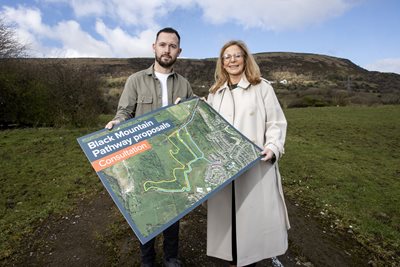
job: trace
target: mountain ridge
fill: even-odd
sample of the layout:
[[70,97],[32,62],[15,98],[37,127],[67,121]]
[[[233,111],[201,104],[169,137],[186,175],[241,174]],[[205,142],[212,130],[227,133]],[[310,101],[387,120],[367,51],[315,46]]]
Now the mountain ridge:
[[[374,71],[369,71],[357,65],[348,59],[321,54],[290,52],[262,52],[253,54],[255,59],[259,66],[263,78],[271,81],[281,103],[285,107],[319,106],[360,104],[370,105],[377,104],[400,104],[400,75],[393,73],[385,73]],[[117,102],[126,78],[134,72],[147,68],[154,62],[154,58],[105,58],[31,59],[26,60],[43,63],[62,62],[66,64],[74,64],[85,65],[106,79],[105,93],[111,102]],[[195,93],[200,96],[206,96],[214,80],[214,74],[216,62],[216,58],[195,59],[187,58],[179,58],[174,69],[189,80]]]

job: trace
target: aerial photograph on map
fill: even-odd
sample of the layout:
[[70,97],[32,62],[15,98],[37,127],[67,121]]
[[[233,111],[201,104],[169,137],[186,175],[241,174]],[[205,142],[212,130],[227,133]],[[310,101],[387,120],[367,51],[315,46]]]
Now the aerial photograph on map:
[[[152,148],[119,162],[98,172],[99,176],[108,189],[124,215],[143,244],[164,230],[168,226],[182,217],[206,200],[211,193],[216,192],[259,159],[260,149],[248,140],[223,119],[205,102],[199,98],[196,98],[161,109],[148,115],[142,116],[135,120],[135,123],[152,119],[160,123],[164,121],[170,121],[175,126],[146,140]],[[133,124],[128,122],[126,126]]]

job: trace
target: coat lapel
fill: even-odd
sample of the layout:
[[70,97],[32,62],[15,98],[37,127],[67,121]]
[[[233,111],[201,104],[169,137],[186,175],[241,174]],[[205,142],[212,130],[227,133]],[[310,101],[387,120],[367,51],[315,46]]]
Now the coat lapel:
[[233,124],[234,118],[234,103],[232,94],[227,85],[226,83],[221,89],[217,91],[217,93],[220,97],[219,105],[217,110],[220,114],[226,120],[231,124]]
[[[220,114],[230,123],[233,125],[235,114],[235,108],[233,96],[230,89],[229,88],[227,82],[225,82],[225,84],[216,92],[220,97],[219,105],[217,109]],[[250,84],[244,75],[243,75],[238,85],[238,87],[242,88],[246,90],[250,87]]]

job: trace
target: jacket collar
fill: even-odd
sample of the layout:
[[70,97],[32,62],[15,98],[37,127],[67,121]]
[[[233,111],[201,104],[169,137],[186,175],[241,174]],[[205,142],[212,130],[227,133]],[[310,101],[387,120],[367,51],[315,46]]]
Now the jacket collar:
[[[154,62],[150,67],[145,70],[146,75],[156,77],[154,71],[155,73],[154,68]],[[175,76],[176,74],[174,70],[172,68],[171,75]]]
[[[239,80],[238,87],[239,87],[245,90],[247,90],[250,86],[251,85],[244,74],[243,74],[240,81]],[[223,91],[224,90],[229,88],[228,83],[228,81],[227,81],[215,92],[218,93],[219,93]]]

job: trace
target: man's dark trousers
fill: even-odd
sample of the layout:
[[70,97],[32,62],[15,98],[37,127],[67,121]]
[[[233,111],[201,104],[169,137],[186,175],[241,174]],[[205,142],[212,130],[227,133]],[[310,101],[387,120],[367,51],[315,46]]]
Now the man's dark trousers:
[[[177,222],[173,224],[168,228],[163,231],[163,235],[164,239],[163,244],[164,255],[164,259],[168,260],[172,258],[178,258],[179,236],[179,220]],[[154,246],[156,238],[154,238],[149,241],[143,245],[141,243],[140,246],[142,259],[142,263],[147,264],[151,264],[155,262],[156,255]]]

